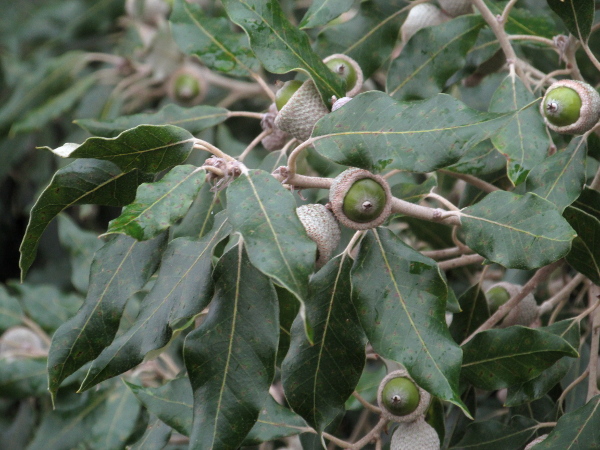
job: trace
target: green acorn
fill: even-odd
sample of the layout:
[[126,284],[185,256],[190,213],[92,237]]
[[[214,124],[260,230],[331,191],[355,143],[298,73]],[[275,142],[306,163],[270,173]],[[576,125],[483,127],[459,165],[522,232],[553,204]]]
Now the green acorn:
[[[534,296],[530,293],[520,301],[518,305],[507,314],[499,326],[499,328],[504,328],[515,325],[529,326],[539,317],[539,308]],[[515,295],[517,295],[522,287],[508,282],[500,282],[490,287],[486,293],[486,297],[491,313],[495,312],[499,307]]]
[[392,195],[388,184],[383,177],[373,174],[365,169],[351,168],[343,172],[334,179],[330,188],[330,201],[333,213],[342,224],[350,229],[365,230],[379,226],[388,218],[391,212]]
[[287,100],[279,111],[275,120],[275,125],[280,129],[301,141],[308,140],[317,121],[325,115],[329,113],[329,109],[325,106],[317,89],[312,80],[306,80]]
[[339,77],[345,82],[347,92],[346,97],[353,97],[359,93],[362,87],[364,80],[362,70],[359,65],[355,60],[344,54],[332,54],[322,61]]
[[327,207],[321,204],[310,204],[301,206],[296,209],[297,215],[305,229],[309,238],[317,244],[317,255],[316,266],[318,270],[329,261],[340,240],[341,232],[339,225],[335,217]]
[[275,104],[277,108],[277,111],[280,111],[288,102],[292,96],[293,96],[303,83],[298,80],[291,80],[286,82],[280,87],[276,93]]
[[188,105],[195,105],[201,103],[205,96],[208,88],[207,84],[198,68],[191,64],[184,64],[171,75],[167,83],[167,93],[170,98],[181,104]]
[[400,422],[412,422],[423,416],[429,406],[431,399],[431,395],[426,391],[416,384],[405,369],[399,369],[388,374],[381,382],[379,386],[377,400],[382,411],[382,415],[391,421]]
[[438,2],[445,13],[452,17],[457,17],[461,15],[472,14],[473,12],[473,8],[471,0],[438,0]]
[[575,80],[560,80],[548,88],[540,105],[540,111],[547,126],[558,133],[567,134],[582,134],[594,127],[600,119],[600,94],[590,85],[584,82]]
[[439,437],[435,429],[424,420],[422,416],[415,421],[406,423],[400,423],[396,429],[391,439],[390,450],[440,450],[440,442]]

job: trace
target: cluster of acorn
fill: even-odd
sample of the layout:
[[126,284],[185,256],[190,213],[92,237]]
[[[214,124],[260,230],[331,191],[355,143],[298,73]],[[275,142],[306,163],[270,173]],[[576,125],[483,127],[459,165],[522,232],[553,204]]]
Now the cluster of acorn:
[[430,404],[431,395],[426,391],[416,384],[404,368],[390,373],[380,382],[377,399],[383,416],[391,421],[400,423],[392,435],[390,450],[440,450],[440,441],[438,435],[434,428],[425,421],[425,414]]

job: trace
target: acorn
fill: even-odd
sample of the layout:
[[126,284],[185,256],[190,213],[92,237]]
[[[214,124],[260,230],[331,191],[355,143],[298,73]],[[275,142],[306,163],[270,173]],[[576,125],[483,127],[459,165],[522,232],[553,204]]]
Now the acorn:
[[430,3],[422,3],[413,7],[410,11],[406,19],[401,28],[401,38],[403,43],[405,43],[418,31],[426,27],[438,25],[447,21],[450,20],[450,17],[434,5]]
[[341,79],[345,82],[346,92],[346,97],[353,97],[359,93],[362,87],[364,79],[362,70],[359,65],[355,60],[344,54],[332,54],[324,59],[323,62]]
[[452,17],[457,17],[461,15],[472,14],[473,10],[471,0],[438,0],[438,2],[445,13]]
[[207,84],[202,75],[199,69],[192,64],[184,64],[171,75],[167,83],[167,93],[170,98],[179,103],[186,105],[196,105],[202,102],[208,89]]
[[384,417],[392,421],[399,422],[412,422],[423,417],[431,401],[431,395],[426,391],[416,384],[405,369],[399,369],[388,374],[381,382],[379,386],[377,398],[378,403]]
[[550,435],[547,434],[545,434],[538,437],[534,440],[529,443],[524,449],[525,450],[529,450],[534,449],[534,447],[538,444],[542,442]]
[[390,216],[392,203],[392,196],[390,188],[385,179],[366,170],[357,168],[350,168],[343,172],[334,179],[330,188],[330,199],[332,211],[340,223],[351,229],[360,230],[370,229],[380,225]]
[[317,253],[316,268],[319,269],[329,261],[340,240],[341,232],[339,225],[335,217],[327,207],[321,204],[310,204],[301,206],[296,209],[297,215],[305,229],[309,238],[317,244]]
[[440,450],[440,442],[439,437],[435,429],[424,420],[422,416],[415,421],[406,423],[400,423],[392,436],[390,446],[390,450]]
[[584,82],[576,80],[560,80],[548,88],[540,105],[540,111],[547,126],[558,133],[567,134],[582,134],[594,127],[600,119],[600,94],[590,85]]
[[[539,308],[534,296],[530,293],[520,301],[518,305],[509,312],[499,326],[499,328],[504,328],[515,325],[519,325],[528,326],[538,318],[539,314]],[[486,297],[491,313],[495,312],[499,307],[519,292],[522,287],[508,282],[500,282],[490,287],[486,293]]]
[[[280,129],[301,141],[308,140],[317,121],[325,115],[329,113],[329,109],[325,106],[315,85],[312,80],[307,80],[295,89],[286,83],[280,90],[285,89],[286,94],[281,93],[281,101],[276,102],[279,111],[275,120],[275,125]],[[288,98],[287,92],[291,93]],[[279,96],[279,92],[275,96]]]

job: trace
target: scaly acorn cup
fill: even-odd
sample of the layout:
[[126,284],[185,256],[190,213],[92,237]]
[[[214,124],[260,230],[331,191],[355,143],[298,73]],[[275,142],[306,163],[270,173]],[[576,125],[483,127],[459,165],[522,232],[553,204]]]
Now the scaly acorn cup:
[[450,17],[434,5],[429,3],[422,3],[413,7],[410,11],[401,28],[401,39],[404,44],[418,31],[426,27],[438,25],[447,21],[450,20]]
[[275,103],[271,103],[269,110],[265,113],[261,122],[261,126],[263,130],[269,130],[272,132],[260,141],[261,143],[266,150],[273,151],[283,148],[286,143],[290,138],[288,134],[278,128],[274,123],[277,113],[277,108]]
[[548,88],[540,105],[540,111],[547,126],[558,133],[567,134],[582,134],[594,127],[600,119],[600,94],[590,85],[584,82],[575,80],[560,80]]
[[429,406],[431,399],[431,395],[426,391],[416,384],[405,369],[399,369],[388,374],[381,382],[378,389],[377,401],[384,417],[392,421],[399,422],[412,422],[422,417]]
[[355,60],[344,54],[332,54],[324,59],[323,62],[337,75],[346,83],[346,97],[353,97],[359,93],[362,87],[364,80],[362,69]]
[[[499,328],[505,328],[514,325],[519,325],[528,326],[538,318],[539,314],[539,307],[533,294],[529,294],[520,301],[518,305],[509,312],[499,326]],[[507,282],[500,282],[490,287],[486,293],[486,297],[491,313],[495,312],[499,307],[515,295],[517,295],[522,286],[515,285]]]
[[321,204],[310,204],[301,206],[296,209],[297,215],[305,229],[309,238],[317,244],[317,253],[316,268],[319,269],[329,261],[340,240],[341,232],[339,225],[335,217],[327,207]]
[[303,142],[310,138],[313,129],[317,121],[324,116],[329,113],[329,109],[325,106],[317,89],[312,80],[307,80],[299,87],[281,108],[277,107],[279,111],[275,120],[275,125],[280,129]]
[[415,421],[407,423],[400,423],[396,429],[391,439],[390,450],[440,450],[440,440],[435,429],[424,420],[422,416]]
[[333,213],[341,224],[349,228],[357,230],[364,230],[374,228],[382,224],[390,216],[392,203],[392,196],[390,188],[385,179],[366,170],[357,168],[350,168],[343,172],[334,179],[330,188],[330,193],[329,197]]
[[452,17],[457,17],[461,15],[472,14],[473,10],[471,0],[438,0],[438,2],[445,13]]
[[169,97],[179,103],[186,105],[196,105],[202,102],[208,89],[207,83],[203,78],[201,73],[197,68],[190,64],[186,64],[175,71],[170,77],[167,83],[167,93]]

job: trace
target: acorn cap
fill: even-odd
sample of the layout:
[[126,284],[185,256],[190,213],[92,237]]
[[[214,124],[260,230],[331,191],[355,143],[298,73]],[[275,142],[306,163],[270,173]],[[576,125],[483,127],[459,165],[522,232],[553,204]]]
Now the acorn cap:
[[438,2],[445,13],[452,17],[457,17],[461,15],[472,14],[473,10],[471,0],[438,0]]
[[429,425],[422,417],[410,423],[400,423],[396,429],[391,439],[390,450],[440,450],[440,442],[439,437],[434,428]]
[[321,204],[310,204],[301,206],[296,209],[297,216],[306,230],[308,237],[317,244],[317,255],[316,266],[318,270],[329,261],[340,240],[341,232],[339,225],[335,217],[327,207]]
[[[534,295],[530,293],[520,301],[518,305],[509,312],[499,326],[499,328],[505,328],[514,325],[519,325],[528,326],[539,317],[539,307],[535,299]],[[492,285],[486,292],[486,298],[493,312],[510,298],[518,294],[522,287],[513,283],[503,282]],[[494,304],[498,298],[502,298],[501,293],[503,289],[505,292],[504,301],[499,304]]]
[[[590,85],[584,82],[576,80],[560,80],[548,88],[540,105],[540,111],[545,123],[550,129],[563,134],[582,134],[594,127],[600,119],[600,94]],[[574,90],[575,95],[568,89]]]
[[287,102],[279,112],[275,120],[275,125],[282,130],[287,133],[303,142],[310,138],[313,129],[317,121],[324,116],[329,113],[329,109],[325,106],[317,89],[312,80],[307,80],[302,85]]
[[357,168],[350,168],[343,172],[334,179],[330,188],[330,193],[329,197],[333,213],[341,224],[349,228],[357,230],[364,230],[374,228],[382,224],[389,216],[391,212],[392,198],[390,187],[385,179],[366,170]]
[[185,64],[172,73],[167,82],[167,93],[170,98],[180,103],[187,105],[195,105],[201,103],[205,96],[208,89],[207,83],[204,79],[200,70],[192,64]]
[[524,449],[525,450],[529,450],[534,449],[535,445],[536,445],[544,441],[548,436],[548,434],[545,434],[538,437],[534,440],[529,443]]
[[418,31],[425,27],[438,25],[447,21],[451,18],[434,5],[430,3],[421,3],[412,8],[406,18],[406,19],[401,28],[401,32],[402,42],[405,43]]
[[346,94],[347,97],[354,97],[359,93],[363,86],[364,78],[362,70],[359,64],[352,58],[344,54],[331,54],[322,61],[327,64],[330,61],[337,59],[344,60],[350,66],[354,69],[356,76],[356,80],[353,86],[347,86],[348,90]]
[[[415,383],[408,373],[405,369],[400,369],[389,373],[381,382],[378,389],[377,400],[383,416],[391,421],[400,422],[412,422],[423,416],[429,406],[431,399],[431,395]],[[404,415],[396,415],[387,408],[384,402],[393,403],[395,399],[384,399],[384,392],[387,393],[385,388],[386,388],[387,383],[396,378],[405,378],[413,382],[418,390],[419,396],[419,403],[413,411]]]
[[288,134],[278,128],[274,123],[277,113],[277,108],[274,102],[269,106],[269,110],[265,113],[261,122],[261,126],[263,130],[271,130],[271,133],[261,140],[261,143],[266,150],[273,151],[283,148],[286,143],[290,138]]

